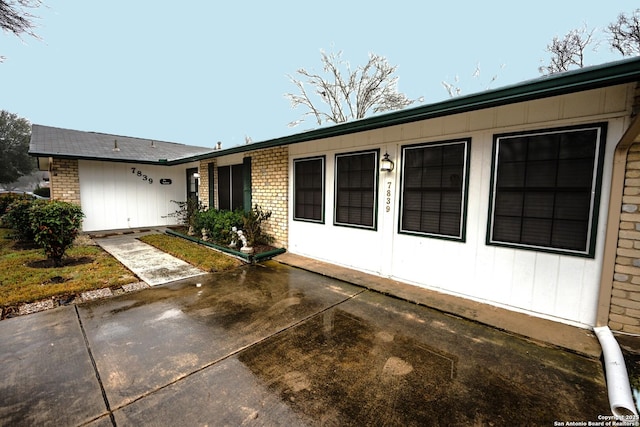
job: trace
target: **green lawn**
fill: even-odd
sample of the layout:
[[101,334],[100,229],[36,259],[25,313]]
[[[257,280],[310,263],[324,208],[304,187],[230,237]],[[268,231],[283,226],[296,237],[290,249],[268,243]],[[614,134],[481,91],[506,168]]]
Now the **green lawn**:
[[13,230],[0,228],[0,306],[3,307],[40,300],[55,296],[74,295],[85,291],[107,287],[119,287],[125,284],[139,281],[133,274],[110,255],[97,246],[75,246],[67,251],[63,267],[55,268],[47,266],[46,257],[41,249],[26,247],[9,238]]
[[214,272],[223,271],[235,268],[243,264],[240,260],[187,240],[175,236],[171,236],[164,234],[153,234],[140,237],[139,240],[156,247],[201,269],[208,272]]
[[[0,307],[8,307],[53,297],[61,297],[75,295],[85,291],[107,287],[118,288],[125,284],[139,282],[138,278],[109,254],[96,245],[77,245],[68,250],[64,259],[64,267],[52,268],[41,249],[21,245],[10,238],[12,230],[0,227]],[[140,237],[141,240],[188,262],[208,272],[214,272],[232,269],[242,265],[241,261],[203,246],[175,237],[157,234]]]

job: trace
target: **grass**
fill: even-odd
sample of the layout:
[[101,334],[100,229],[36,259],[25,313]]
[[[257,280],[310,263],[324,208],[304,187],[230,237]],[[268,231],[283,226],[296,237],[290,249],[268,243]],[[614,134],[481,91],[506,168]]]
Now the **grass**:
[[108,287],[119,287],[125,284],[132,283],[139,281],[131,272],[110,255],[97,246],[75,246],[68,250],[65,256],[64,265],[58,268],[47,267],[46,258],[42,250],[38,248],[26,247],[11,239],[12,230],[0,228],[0,307],[7,307],[58,296],[60,297],[74,295],[90,290]]
[[217,272],[232,269],[242,265],[241,261],[234,258],[193,242],[178,237],[161,234],[153,234],[151,235],[141,236],[139,240],[158,248],[203,270],[209,272]]
[[[66,252],[62,267],[54,268],[50,265],[41,249],[27,246],[11,239],[12,230],[0,227],[0,308],[9,307],[54,297],[60,298],[79,294],[86,291],[108,287],[118,288],[126,284],[140,281],[134,274],[109,254],[96,245],[75,245]],[[210,272],[216,272],[232,269],[242,265],[241,261],[192,242],[175,237],[157,234],[142,236],[141,240],[204,270]]]

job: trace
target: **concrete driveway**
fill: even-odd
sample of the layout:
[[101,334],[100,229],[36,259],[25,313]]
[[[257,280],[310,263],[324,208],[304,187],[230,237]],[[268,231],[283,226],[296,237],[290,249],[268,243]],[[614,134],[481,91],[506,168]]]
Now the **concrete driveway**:
[[601,362],[556,348],[544,347],[488,327],[300,269],[271,261],[221,274],[204,275],[119,296],[0,321],[0,425],[110,426],[331,425],[453,425],[554,425],[554,421],[597,421],[599,415],[610,415]]

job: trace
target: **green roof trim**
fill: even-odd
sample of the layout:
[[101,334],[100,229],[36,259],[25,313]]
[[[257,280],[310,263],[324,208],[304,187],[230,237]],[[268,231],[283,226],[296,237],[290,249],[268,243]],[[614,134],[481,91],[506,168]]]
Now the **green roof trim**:
[[297,134],[248,144],[199,155],[180,161],[197,160],[287,145],[371,130],[413,122],[527,101],[633,82],[640,81],[640,57],[623,60],[546,76],[516,84],[417,107],[397,111],[317,129]]

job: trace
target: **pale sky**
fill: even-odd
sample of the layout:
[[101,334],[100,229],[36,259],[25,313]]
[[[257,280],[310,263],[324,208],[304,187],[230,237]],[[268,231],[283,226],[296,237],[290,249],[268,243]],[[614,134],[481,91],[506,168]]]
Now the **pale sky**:
[[[340,51],[353,66],[366,64],[369,52],[377,53],[398,67],[399,90],[411,98],[423,96],[426,104],[448,99],[442,80],[453,83],[457,75],[464,95],[484,90],[494,75],[498,75],[490,89],[540,77],[538,66],[548,64],[549,54],[544,50],[553,38],[583,25],[597,29],[596,38],[605,41],[604,28],[622,12],[629,14],[640,5],[637,1],[619,0],[608,1],[540,0],[535,2],[462,0],[455,2],[328,0],[307,3],[289,0],[236,2],[143,0],[80,1],[44,0],[45,6],[35,11],[41,41],[26,35],[21,39],[7,33],[0,34],[0,54],[7,58],[0,66],[0,108],[42,125],[161,140],[211,147],[221,140],[225,149],[245,142],[245,136],[256,142],[301,132],[317,127],[310,119],[291,129],[287,124],[300,118],[305,110],[291,108],[284,94],[296,90],[286,76],[301,67],[320,70],[320,51]],[[586,52],[588,66],[623,59],[603,42],[596,52]],[[480,77],[471,77],[479,65]]]

